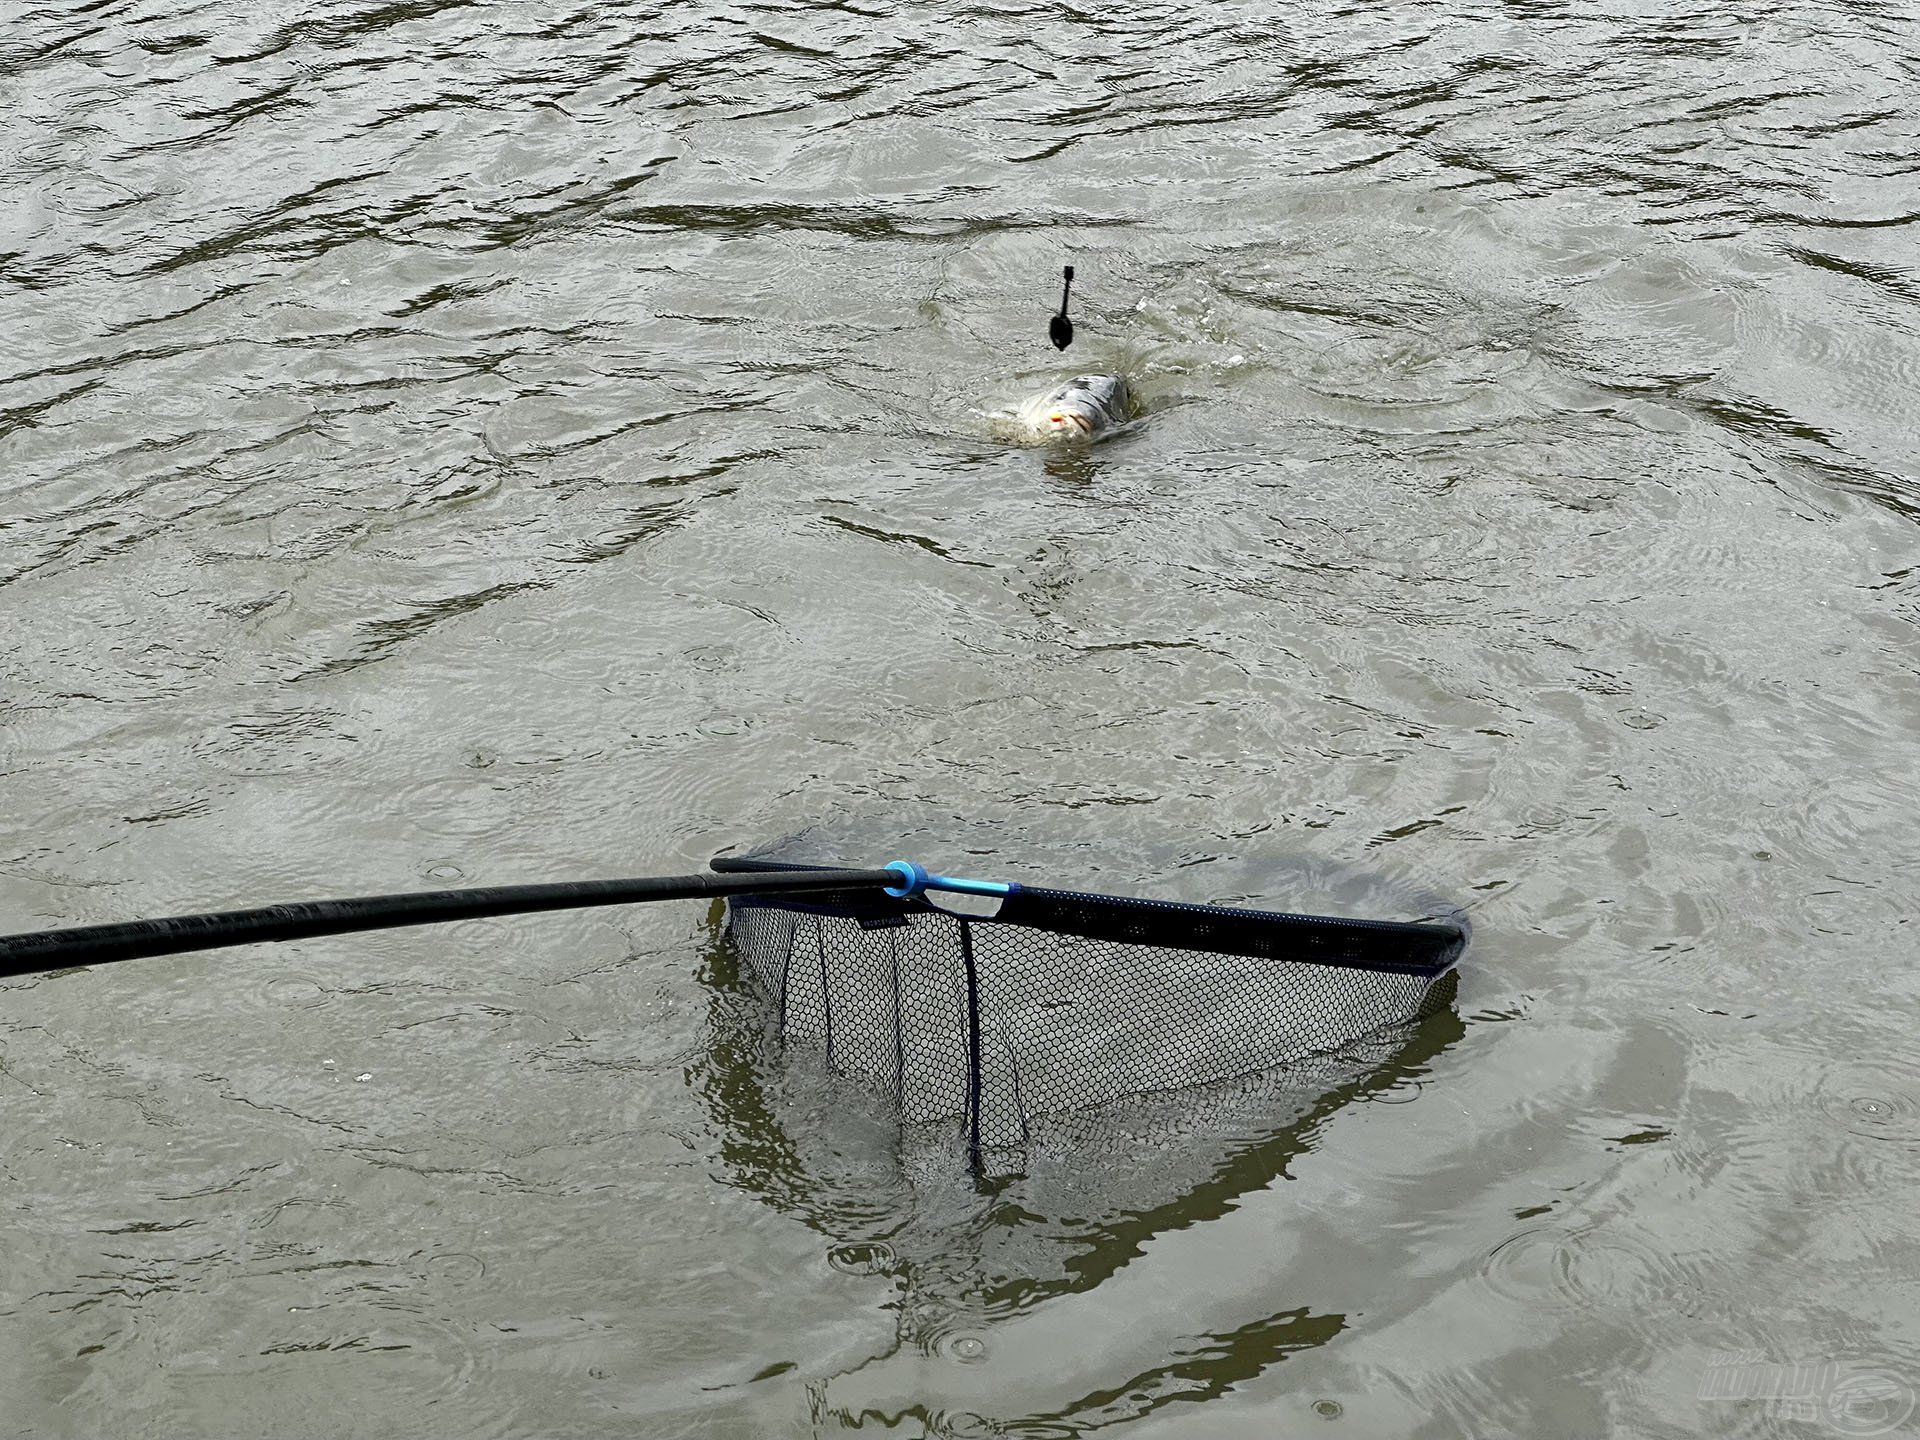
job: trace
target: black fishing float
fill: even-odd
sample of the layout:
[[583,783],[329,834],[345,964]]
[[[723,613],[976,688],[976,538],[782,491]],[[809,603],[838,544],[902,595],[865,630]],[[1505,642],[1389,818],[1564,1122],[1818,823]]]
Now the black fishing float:
[[1055,347],[1063,352],[1072,343],[1074,331],[1072,323],[1067,314],[1068,302],[1075,269],[1070,264],[1064,267],[1063,291],[1059,312],[1050,319],[1049,336]]

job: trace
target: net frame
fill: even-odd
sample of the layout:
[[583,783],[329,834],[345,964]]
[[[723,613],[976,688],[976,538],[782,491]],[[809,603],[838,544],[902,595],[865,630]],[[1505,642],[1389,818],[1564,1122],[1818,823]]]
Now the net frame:
[[[781,1043],[817,1045],[834,1067],[888,1093],[905,1125],[960,1121],[975,1170],[994,1169],[989,1157],[1026,1145],[1034,1117],[1100,1107],[1129,1096],[1210,1084],[1339,1050],[1371,1034],[1418,1019],[1452,990],[1436,984],[1454,968],[1468,941],[1463,926],[1359,920],[1014,885],[998,900],[933,892],[898,898],[871,890],[732,897],[725,932],[768,1005],[768,1027]],[[815,869],[824,867],[730,860],[726,868]]]

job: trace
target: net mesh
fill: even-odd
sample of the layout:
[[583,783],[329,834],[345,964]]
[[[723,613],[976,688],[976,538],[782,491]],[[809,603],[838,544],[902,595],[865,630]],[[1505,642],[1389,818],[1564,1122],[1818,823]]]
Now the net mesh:
[[769,1022],[783,1043],[819,1047],[833,1067],[881,1088],[909,1124],[961,1119],[975,1152],[1024,1146],[1038,1117],[1081,1111],[1145,1093],[1206,1085],[1334,1051],[1423,1014],[1463,940],[1417,927],[1374,925],[1052,892],[992,916],[956,914],[921,901],[889,903],[849,896],[799,902],[755,895],[730,902],[728,934],[769,1007]]

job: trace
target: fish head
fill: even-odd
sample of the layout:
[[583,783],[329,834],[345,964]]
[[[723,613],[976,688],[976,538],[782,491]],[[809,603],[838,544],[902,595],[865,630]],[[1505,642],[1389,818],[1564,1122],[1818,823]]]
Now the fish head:
[[1098,426],[1099,418],[1096,411],[1090,406],[1058,400],[1047,410],[1044,420],[1044,426],[1050,434],[1066,437],[1091,435]]

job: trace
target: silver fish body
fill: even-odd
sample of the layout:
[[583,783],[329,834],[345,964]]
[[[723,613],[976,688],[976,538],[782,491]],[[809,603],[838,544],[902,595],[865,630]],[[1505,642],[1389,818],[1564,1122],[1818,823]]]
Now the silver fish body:
[[1126,379],[1118,374],[1080,375],[1024,403],[1016,413],[1020,426],[1040,440],[1083,438],[1094,438],[1127,422],[1134,416],[1134,401]]

